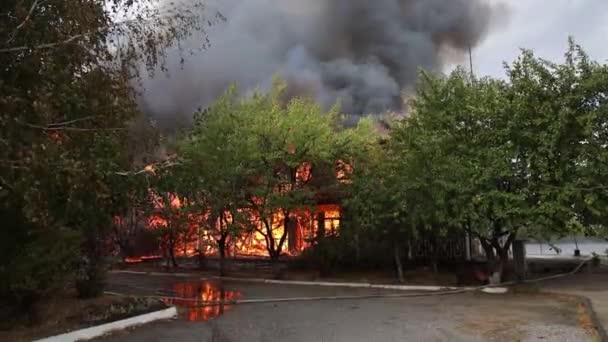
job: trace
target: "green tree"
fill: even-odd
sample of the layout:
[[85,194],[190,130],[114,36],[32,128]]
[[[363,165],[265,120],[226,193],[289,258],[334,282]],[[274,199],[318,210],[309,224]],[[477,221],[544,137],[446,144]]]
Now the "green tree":
[[403,177],[400,183],[405,194],[408,214],[420,227],[438,226],[461,229],[479,239],[489,260],[492,271],[501,276],[513,241],[519,236],[562,236],[572,233],[580,227],[597,228],[605,216],[606,191],[604,174],[605,156],[605,89],[606,67],[590,62],[582,50],[571,42],[564,64],[555,64],[536,58],[530,51],[524,51],[519,59],[507,68],[509,80],[505,82],[488,78],[472,79],[461,69],[446,77],[433,77],[423,73],[411,115],[391,133],[393,153],[400,156],[395,164],[395,173]]
[[226,274],[225,259],[229,242],[252,230],[251,218],[244,209],[248,207],[246,191],[254,171],[248,166],[249,157],[255,153],[253,137],[243,132],[247,124],[243,105],[239,104],[235,88],[233,88],[206,110],[198,114],[195,120],[195,125],[190,134],[180,142],[178,150],[182,163],[181,168],[187,174],[183,176],[190,180],[189,192],[197,215],[204,218],[201,223],[202,227],[212,236],[219,253],[220,261],[219,271],[222,276]]
[[[362,235],[365,239],[380,241],[392,250],[396,273],[400,282],[404,282],[403,259],[403,253],[405,244],[415,236],[415,231],[409,221],[407,198],[399,178],[395,172],[395,168],[390,158],[388,147],[377,144],[379,138],[370,141],[374,148],[369,149],[366,160],[355,163],[347,198],[345,202],[345,210],[349,215],[347,223],[342,227],[341,236],[358,241]],[[375,245],[376,252],[383,247]],[[360,247],[354,246],[358,251]],[[361,253],[356,251],[356,256]]]
[[527,162],[527,172],[533,185],[532,200],[540,204],[535,208],[539,222],[535,222],[535,228],[530,233],[534,235],[547,235],[542,227],[553,226],[550,236],[561,237],[577,230],[592,234],[606,226],[608,209],[608,190],[607,183],[608,110],[606,93],[608,88],[608,66],[590,60],[584,51],[570,39],[564,62],[560,64],[552,63],[536,57],[531,51],[525,51],[507,70],[511,86],[508,96],[511,102],[512,128],[513,136],[520,148],[518,158]]
[[117,189],[121,189],[121,196],[115,196],[117,209],[112,226],[111,238],[117,251],[121,256],[123,260],[135,254],[135,243],[142,235],[148,233],[146,229],[149,217],[153,214],[154,202],[151,191],[150,177],[155,168],[161,168],[166,165],[158,160],[157,152],[160,148],[161,138],[159,133],[144,116],[140,116],[130,124],[127,145],[127,163],[138,172],[121,172],[122,177],[118,178]]
[[471,80],[464,71],[458,70],[445,78],[433,77],[423,74],[416,98],[413,103],[414,111],[399,139],[405,142],[404,147],[404,182],[413,186],[415,205],[412,215],[425,226],[438,224],[446,228],[459,228],[479,239],[485,251],[493,270],[502,276],[503,265],[508,261],[508,252],[519,230],[530,225],[532,212],[528,196],[530,187],[525,168],[526,163],[517,157],[519,147],[512,137],[510,127],[512,121],[507,93],[508,86],[504,82],[490,79]]
[[299,98],[286,99],[285,85],[277,80],[269,93],[259,92],[248,98],[241,98],[234,88],[230,91],[212,107],[200,114],[194,131],[184,142],[181,154],[196,174],[195,188],[199,189],[208,209],[218,218],[225,212],[230,219],[219,225],[220,229],[216,234],[220,250],[225,238],[243,231],[253,230],[264,237],[268,254],[275,265],[283,252],[290,231],[294,231],[298,215],[304,210],[315,206],[318,193],[337,189],[341,184],[335,175],[359,154],[355,145],[359,142],[358,137],[364,130],[362,125],[355,129],[340,128],[337,108],[326,112],[312,100]]
[[182,176],[182,172],[181,165],[171,164],[171,167],[159,168],[153,169],[148,177],[150,196],[154,207],[150,216],[150,227],[158,240],[159,247],[168,266],[179,267],[175,253],[184,252],[180,247],[184,247],[195,238],[192,226],[195,221],[191,214],[192,206],[190,198],[186,194],[189,185]]
[[249,168],[254,171],[254,177],[248,188],[247,196],[250,207],[262,223],[255,228],[265,239],[269,256],[275,265],[282,253],[289,231],[295,226],[297,211],[315,205],[315,190],[310,184],[316,165],[327,164],[335,164],[336,160],[332,160],[332,141],[337,129],[335,125],[337,113],[336,109],[326,112],[312,100],[295,98],[285,102],[284,98],[285,86],[278,80],[269,94],[257,94],[250,100],[243,103],[243,111],[247,114],[246,123],[247,135],[251,137],[254,150],[249,156]]
[[[4,233],[19,231],[18,248],[21,252],[2,259],[0,269],[0,295],[1,299],[25,297],[41,297],[51,289],[64,287],[60,278],[68,279],[76,261],[83,266],[79,275],[79,284],[98,283],[102,272],[100,260],[103,242],[114,215],[121,212],[121,171],[130,170],[128,159],[123,152],[127,135],[126,124],[139,113],[131,84],[142,64],[152,70],[161,62],[165,49],[194,31],[203,29],[207,22],[197,11],[197,7],[158,7],[156,1],[104,0],[30,0],[26,1],[8,0],[0,4],[0,146],[0,200],[3,216],[13,217],[15,226],[3,232],[2,241],[8,241]],[[63,244],[71,246],[81,241],[82,258],[78,258],[78,253],[58,253],[58,258],[34,258],[34,254]],[[58,272],[48,279],[35,270],[43,267]],[[15,273],[13,264],[31,262],[23,271]],[[86,294],[98,294],[100,286],[94,285],[98,289]],[[61,247],[65,251],[72,251],[72,247]]]
[[[416,237],[430,238],[436,241],[451,231],[466,233],[478,239],[484,248],[492,272],[501,277],[513,242],[518,236],[551,238],[582,232],[589,234],[604,234],[607,216],[606,153],[608,149],[606,97],[607,66],[591,61],[581,48],[571,41],[563,64],[546,62],[526,50],[513,64],[506,67],[508,79],[504,81],[489,78],[473,79],[462,69],[443,77],[421,73],[416,95],[411,102],[411,111],[406,118],[393,124],[383,149],[368,158],[368,163],[355,168],[347,209],[353,218],[354,230],[374,232],[375,236],[396,246],[402,246],[405,239]],[[399,249],[395,249],[395,261],[399,260]]]

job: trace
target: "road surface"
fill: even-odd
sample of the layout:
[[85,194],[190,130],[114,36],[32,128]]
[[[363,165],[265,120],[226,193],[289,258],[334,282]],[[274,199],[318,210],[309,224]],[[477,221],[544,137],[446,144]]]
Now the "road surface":
[[[592,337],[577,325],[577,305],[572,299],[540,294],[524,294],[492,295],[475,293],[457,295],[408,298],[391,298],[255,304],[246,304],[220,308],[182,308],[180,318],[173,321],[155,323],[103,338],[100,341],[266,341],[502,341],[593,341]],[[156,293],[181,297],[189,297],[193,294],[206,299],[217,299],[219,295],[232,298],[281,298],[288,297],[342,295],[361,295],[371,293],[366,289],[324,288],[268,285],[262,284],[227,283],[222,286],[215,282],[204,282],[166,277],[123,275],[113,274],[110,281],[114,290],[142,294]]]

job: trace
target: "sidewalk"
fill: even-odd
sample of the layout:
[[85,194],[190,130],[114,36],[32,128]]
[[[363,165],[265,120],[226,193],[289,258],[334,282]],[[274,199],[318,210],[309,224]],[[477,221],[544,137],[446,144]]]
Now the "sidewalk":
[[602,326],[603,331],[600,331],[600,335],[605,339],[608,326],[608,272],[605,270],[595,273],[589,273],[583,272],[576,275],[554,280],[540,284],[543,290],[549,292],[560,293],[585,297],[590,300],[591,304],[599,322]]

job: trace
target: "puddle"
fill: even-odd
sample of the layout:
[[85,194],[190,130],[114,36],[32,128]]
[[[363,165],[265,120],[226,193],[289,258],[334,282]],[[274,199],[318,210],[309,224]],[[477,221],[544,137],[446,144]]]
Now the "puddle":
[[181,318],[190,321],[207,321],[220,316],[226,312],[232,309],[231,305],[220,304],[211,306],[202,306],[206,303],[210,302],[227,301],[241,298],[241,292],[226,290],[219,284],[211,282],[183,282],[183,283],[174,283],[170,289],[172,293],[172,297],[177,297],[181,299],[169,298],[163,300],[165,303],[177,306]]

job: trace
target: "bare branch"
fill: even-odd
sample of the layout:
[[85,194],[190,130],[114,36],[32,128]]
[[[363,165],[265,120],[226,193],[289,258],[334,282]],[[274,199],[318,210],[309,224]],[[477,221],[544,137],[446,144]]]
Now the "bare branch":
[[180,163],[169,160],[145,166],[143,169],[135,171],[129,171],[115,172],[116,175],[123,176],[131,176],[143,174],[154,174],[158,170],[166,169],[175,166],[180,165]]
[[13,186],[6,181],[1,175],[0,177],[0,190],[7,189],[9,190],[13,190]]
[[84,132],[107,131],[123,131],[128,129],[124,127],[110,128],[89,128],[67,127],[44,126],[28,123],[21,122],[17,121],[21,124],[25,126],[30,128],[39,129],[45,131],[67,131]]
[[51,43],[43,44],[31,47],[27,46],[21,46],[17,47],[7,48],[0,49],[0,53],[19,52],[29,50],[37,50],[48,49],[56,47],[60,45],[65,45],[70,43],[81,38],[110,29],[110,27],[105,27],[98,30],[86,32],[84,33],[72,36],[62,41]]
[[131,19],[113,23],[113,24],[101,27],[95,30],[89,31],[71,36],[65,39],[60,41],[32,46],[21,46],[4,48],[0,49],[0,53],[5,53],[18,52],[32,50],[41,50],[54,48],[62,45],[66,45],[83,38],[87,37],[91,35],[108,31],[121,26],[128,26],[132,24],[140,24],[152,22],[164,19],[169,19],[179,17],[181,14],[174,12],[168,12],[168,13],[148,18]]
[[37,163],[35,164],[31,163],[27,163],[23,161],[13,160],[4,160],[0,159],[0,165],[5,165],[9,168],[15,170],[30,170],[35,167],[43,165],[48,168],[55,168],[68,171],[72,171],[81,172],[85,170],[84,168],[80,167],[71,167],[63,164],[57,163]]
[[39,2],[39,0],[35,0],[30,9],[27,15],[23,21],[18,25],[10,36],[6,43],[6,44],[10,44],[13,41],[17,34],[20,29],[29,21]]
[[49,127],[53,127],[64,126],[79,122],[86,121],[96,118],[98,116],[87,116],[89,117],[85,117],[67,121],[63,122],[56,123],[52,123],[47,125]]
[[15,170],[19,169],[20,170],[25,170],[28,168],[24,166],[23,167],[23,163],[19,161],[15,160],[0,160],[0,165],[4,165],[10,168]]

